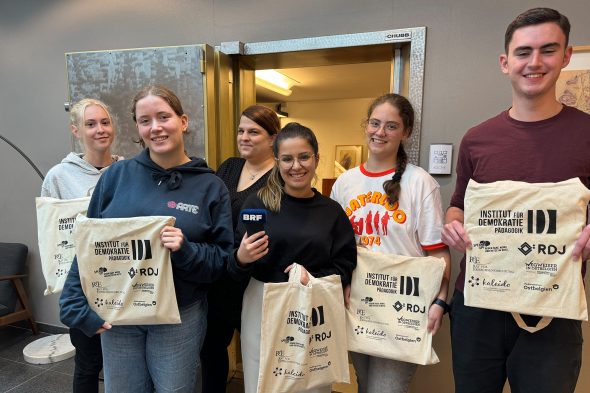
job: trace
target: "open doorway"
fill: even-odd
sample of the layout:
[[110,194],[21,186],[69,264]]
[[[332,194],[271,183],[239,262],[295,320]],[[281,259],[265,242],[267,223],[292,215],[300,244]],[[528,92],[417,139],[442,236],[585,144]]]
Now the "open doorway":
[[[246,106],[256,103],[266,105],[288,116],[281,119],[282,125],[294,121],[304,124],[316,133],[320,147],[320,162],[317,173],[319,179],[315,187],[324,193],[328,192],[334,180],[342,171],[358,165],[367,158],[367,153],[361,123],[366,117],[366,110],[372,99],[387,92],[401,93],[409,98],[416,110],[417,122],[407,150],[411,162],[418,163],[424,58],[425,28],[408,29],[257,43],[223,43],[218,50],[231,58],[232,70],[234,117]],[[288,92],[277,93],[256,83],[255,70],[276,70],[291,81]]]
[[280,119],[282,125],[294,121],[303,124],[312,129],[317,136],[320,148],[320,159],[317,171],[318,181],[315,187],[324,194],[328,194],[335,179],[339,174],[358,165],[366,159],[365,140],[361,125],[362,120],[366,117],[366,108],[374,98],[391,90],[391,61],[373,62],[276,69],[282,74],[296,81],[291,88],[292,93],[288,96],[281,95],[258,85],[256,87],[256,102],[279,110],[285,117]]

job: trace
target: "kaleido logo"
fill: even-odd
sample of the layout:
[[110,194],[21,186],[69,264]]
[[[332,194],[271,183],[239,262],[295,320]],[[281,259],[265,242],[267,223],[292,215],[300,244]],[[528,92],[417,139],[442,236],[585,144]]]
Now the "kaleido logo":
[[276,367],[274,371],[273,372],[273,373],[275,377],[277,376],[281,376],[283,373],[283,369],[278,367]]
[[472,277],[468,280],[468,284],[472,287],[481,286],[489,288],[496,288],[496,290],[500,290],[510,288],[510,284],[506,279],[502,280],[493,278],[489,279],[484,278],[480,280],[480,277],[470,276]]
[[63,268],[58,268],[55,273],[55,274],[57,277],[61,277],[67,274],[68,272],[68,270]]
[[376,337],[381,339],[386,337],[387,336],[384,330],[372,329],[365,327],[364,327],[357,325],[358,326],[354,329],[357,336],[358,335],[363,335],[371,337]]
[[98,309],[99,308],[105,306],[114,306],[118,308],[122,307],[124,302],[120,299],[108,299],[96,298],[95,302],[94,303]]

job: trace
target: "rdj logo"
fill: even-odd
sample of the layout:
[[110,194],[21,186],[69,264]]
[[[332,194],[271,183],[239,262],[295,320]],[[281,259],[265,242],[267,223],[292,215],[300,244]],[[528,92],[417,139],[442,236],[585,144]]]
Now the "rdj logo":
[[310,334],[309,341],[309,343],[312,343],[313,341],[318,342],[324,341],[325,340],[331,338],[331,330],[327,332],[316,333],[314,334]]
[[393,306],[395,310],[399,312],[400,311],[404,309],[409,312],[414,313],[422,313],[422,314],[426,312],[426,310],[425,306],[420,306],[415,304],[407,303],[403,303],[399,301],[396,301],[396,302]]
[[401,276],[400,279],[400,294],[402,295],[415,296],[419,296],[419,277]]
[[152,259],[152,255],[151,246],[150,240],[131,240],[132,252],[132,256],[133,260],[147,260]]
[[524,242],[518,249],[523,255],[527,255],[536,249],[538,254],[553,255],[557,254],[561,255],[565,254],[566,250],[566,245],[557,246],[552,244],[543,244],[531,245],[526,242]]
[[556,234],[557,214],[556,210],[549,209],[547,210],[527,210],[527,232],[530,233],[543,234],[541,233],[550,234]]
[[159,269],[157,268],[155,269],[150,267],[148,268],[142,268],[136,269],[132,267],[128,272],[129,276],[133,279],[136,275],[145,276],[158,276],[159,274]]

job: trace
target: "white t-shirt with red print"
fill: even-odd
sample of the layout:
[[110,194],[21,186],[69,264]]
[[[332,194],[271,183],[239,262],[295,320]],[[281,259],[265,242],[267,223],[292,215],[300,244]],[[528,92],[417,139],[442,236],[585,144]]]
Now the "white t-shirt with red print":
[[402,176],[400,197],[398,203],[391,205],[387,200],[382,184],[394,175],[395,169],[377,173],[369,172],[364,168],[364,164],[347,171],[338,177],[332,189],[331,197],[343,207],[353,227],[358,244],[366,246],[372,251],[410,256],[426,256],[425,251],[445,247],[441,240],[441,234],[444,218],[441,203],[439,185],[424,169],[408,163]]

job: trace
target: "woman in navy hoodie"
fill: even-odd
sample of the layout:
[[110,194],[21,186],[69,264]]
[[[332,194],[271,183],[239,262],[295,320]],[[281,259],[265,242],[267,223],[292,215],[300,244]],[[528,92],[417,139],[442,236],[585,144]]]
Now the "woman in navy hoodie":
[[[148,392],[155,391],[193,392],[196,381],[196,370],[199,364],[199,355],[206,329],[207,297],[208,284],[220,276],[224,267],[224,261],[232,249],[233,241],[231,210],[227,188],[202,159],[188,157],[184,149],[183,135],[188,131],[188,119],[177,96],[167,88],[159,86],[149,86],[140,91],[134,98],[132,111],[139,133],[140,143],[147,148],[133,159],[115,163],[101,178],[93,194],[87,216],[94,218],[115,218],[160,215],[176,216],[176,227],[166,226],[161,233],[162,245],[170,250],[176,296],[182,323],[177,325],[149,325],[115,326],[103,320],[90,308],[81,288],[77,262],[74,260],[60,300],[60,316],[63,324],[83,330],[86,335],[102,334],[105,386],[106,392]],[[180,205],[192,205],[194,209],[175,209]]]

